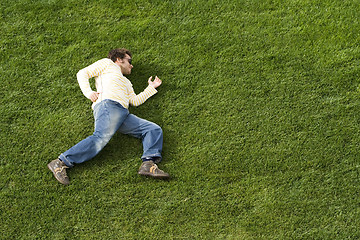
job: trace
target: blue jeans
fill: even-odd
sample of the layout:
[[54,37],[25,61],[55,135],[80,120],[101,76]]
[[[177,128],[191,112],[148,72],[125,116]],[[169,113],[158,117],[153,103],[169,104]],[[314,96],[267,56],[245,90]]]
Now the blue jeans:
[[110,140],[114,134],[118,131],[121,133],[130,135],[140,139],[142,139],[143,149],[143,154],[141,158],[144,160],[149,159],[154,159],[161,160],[161,154],[163,142],[163,138],[162,129],[156,124],[138,117],[129,113],[129,110],[123,107],[120,103],[106,99],[95,105],[94,110],[95,126],[95,130],[92,135],[81,141],[58,157],[69,167],[73,167],[76,164],[82,163],[95,157],[105,146]]

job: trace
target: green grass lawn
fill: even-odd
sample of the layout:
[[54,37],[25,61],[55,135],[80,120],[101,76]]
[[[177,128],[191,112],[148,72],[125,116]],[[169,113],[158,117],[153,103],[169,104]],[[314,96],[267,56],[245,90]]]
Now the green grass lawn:
[[[356,0],[197,0],[148,1],[98,0],[1,0],[0,5],[0,79],[1,83],[0,132],[0,239],[332,239],[360,239],[360,16],[360,2]],[[109,49],[125,46],[133,52],[133,74],[129,77],[138,93],[146,87],[148,77],[157,75],[164,81],[158,93],[141,106],[129,108],[132,113],[159,124],[164,130],[164,160],[159,167],[173,175],[171,181],[158,181],[137,175],[142,150],[140,140],[117,134],[99,155],[93,159],[68,171],[71,183],[66,187],[58,183],[46,166],[52,159],[92,133],[93,125],[91,103],[82,94],[75,78],[78,70],[106,56]]]

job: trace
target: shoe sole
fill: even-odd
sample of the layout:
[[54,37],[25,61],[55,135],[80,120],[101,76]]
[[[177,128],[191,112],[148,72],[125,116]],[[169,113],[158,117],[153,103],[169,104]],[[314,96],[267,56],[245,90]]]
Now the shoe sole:
[[171,177],[168,175],[156,175],[149,173],[144,173],[138,172],[138,174],[143,176],[150,177],[157,179],[168,179]]

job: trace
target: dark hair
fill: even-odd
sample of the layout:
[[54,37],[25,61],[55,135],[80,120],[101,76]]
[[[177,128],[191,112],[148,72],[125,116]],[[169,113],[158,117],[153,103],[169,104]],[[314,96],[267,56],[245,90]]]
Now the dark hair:
[[115,63],[118,58],[122,59],[126,57],[125,56],[126,54],[130,56],[131,58],[132,56],[131,52],[127,49],[123,48],[116,48],[118,49],[114,49],[109,52],[108,57],[110,59]]

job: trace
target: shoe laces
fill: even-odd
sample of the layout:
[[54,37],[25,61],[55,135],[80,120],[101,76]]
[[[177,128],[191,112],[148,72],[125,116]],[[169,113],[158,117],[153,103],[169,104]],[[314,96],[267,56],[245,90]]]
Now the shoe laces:
[[157,165],[158,164],[153,164],[150,168],[150,170],[149,171],[153,173],[156,173],[156,171],[162,172],[163,171],[159,169]]
[[63,171],[68,168],[70,168],[68,166],[64,165],[61,166],[56,168],[55,171],[56,172],[60,172],[60,174],[65,175],[66,175],[66,171]]

